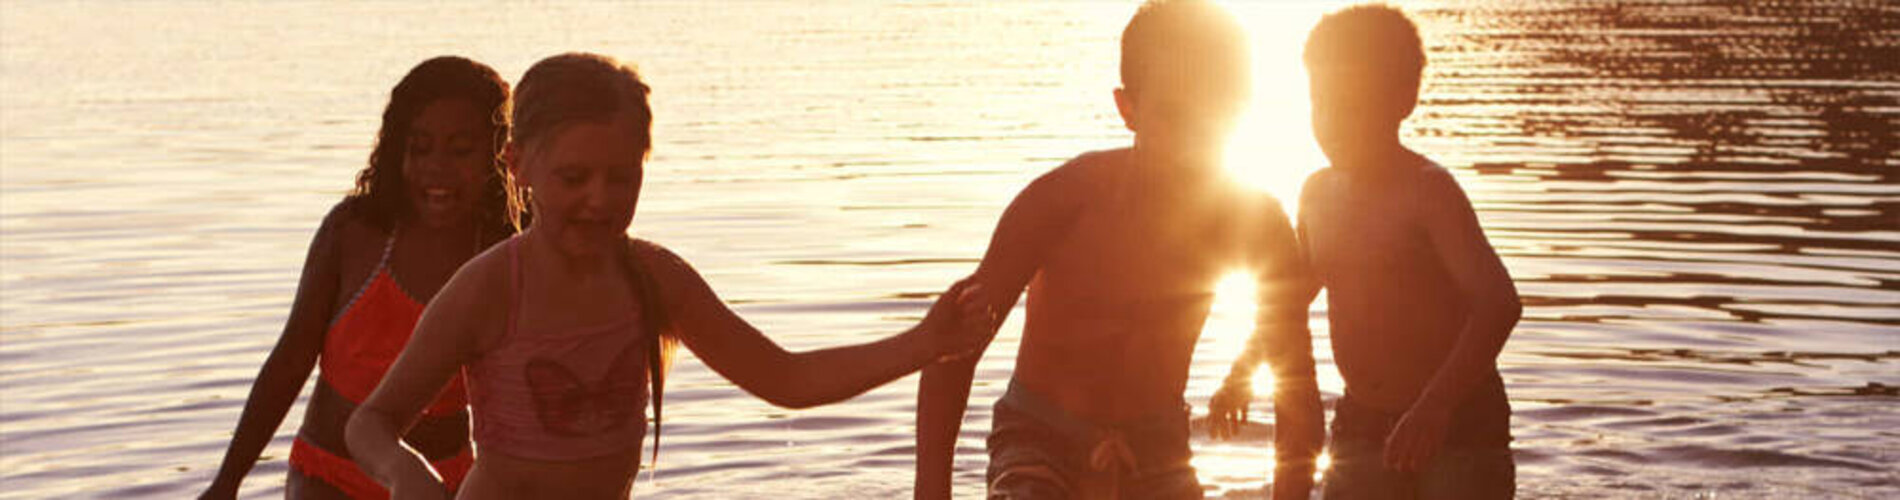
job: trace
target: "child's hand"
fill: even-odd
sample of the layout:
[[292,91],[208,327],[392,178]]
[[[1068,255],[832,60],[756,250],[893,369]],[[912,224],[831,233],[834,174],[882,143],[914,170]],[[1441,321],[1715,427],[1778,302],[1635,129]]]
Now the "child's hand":
[[1436,454],[1443,443],[1450,423],[1450,411],[1416,406],[1403,415],[1385,442],[1384,461],[1388,469],[1406,472],[1420,471]]
[[1237,381],[1230,378],[1209,400],[1209,430],[1210,438],[1218,440],[1238,436],[1241,426],[1246,422],[1249,414],[1248,408],[1252,398],[1251,385],[1247,380],[1243,379]]
[[957,303],[963,318],[963,322],[966,327],[979,327],[991,330],[991,334],[1001,326],[1002,312],[995,304],[994,298],[987,294],[981,285],[973,282],[973,277],[959,282],[959,285],[969,283],[956,296]]
[[982,299],[981,288],[969,277],[955,283],[939,297],[924,321],[926,327],[934,330],[931,334],[939,340],[939,362],[961,359],[981,352],[994,335],[997,315]]

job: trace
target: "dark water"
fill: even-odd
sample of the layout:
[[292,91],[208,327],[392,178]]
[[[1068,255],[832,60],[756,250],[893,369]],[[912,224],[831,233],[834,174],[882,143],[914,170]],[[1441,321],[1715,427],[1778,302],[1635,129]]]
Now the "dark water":
[[1433,85],[1410,132],[1430,149],[1452,157],[1497,191],[1473,197],[1526,298],[1527,320],[1511,343],[1504,367],[1518,411],[1520,463],[1547,473],[1524,478],[1524,492],[1610,496],[1887,497],[1900,488],[1900,398],[1900,181],[1900,4],[1889,2],[1537,2],[1450,6],[1426,11],[1435,28]]
[[[513,77],[543,55],[584,48],[638,61],[656,85],[656,154],[635,231],[680,250],[746,318],[794,349],[863,341],[909,326],[935,291],[970,270],[1003,206],[1029,179],[1081,151],[1127,143],[1111,103],[1117,38],[1134,2],[883,3],[870,1],[594,4],[0,3],[0,438],[0,498],[186,497],[208,482],[256,370],[281,326],[308,234],[364,161],[388,87],[414,62],[442,52],[470,55]],[[1457,172],[1526,300],[1525,318],[1499,361],[1513,399],[1521,495],[1528,498],[1893,498],[1900,494],[1900,133],[1900,6],[1893,2],[1531,1],[1405,3],[1423,25],[1432,59],[1424,99],[1406,131],[1407,141]],[[693,498],[891,498],[910,491],[913,377],[837,406],[790,412],[753,400],[688,357],[671,380],[660,481],[639,484],[641,496]],[[1234,168],[1259,173],[1265,188],[1287,199],[1318,162],[1307,136],[1297,52],[1306,27],[1332,3],[1234,3],[1256,38],[1261,110]],[[1237,442],[1194,441],[1200,473],[1213,495],[1258,496],[1270,468],[1270,422],[1259,421]],[[988,407],[1010,375],[1019,323],[1012,321],[982,364],[958,455],[958,492],[980,495]],[[1248,332],[1244,290],[1222,289],[1192,369],[1188,400],[1202,407]],[[247,498],[280,497],[289,425],[246,483]],[[1313,315],[1323,392],[1338,397],[1322,307]]]

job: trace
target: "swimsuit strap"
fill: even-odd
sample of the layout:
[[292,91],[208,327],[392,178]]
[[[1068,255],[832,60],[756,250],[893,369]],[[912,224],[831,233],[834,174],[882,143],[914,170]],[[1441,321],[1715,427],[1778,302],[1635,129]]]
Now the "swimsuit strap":
[[377,265],[376,271],[380,272],[387,269],[389,261],[393,252],[393,247],[396,241],[397,236],[399,232],[399,227],[393,227],[386,241],[385,247]]
[[[332,327],[342,318],[367,291],[380,275],[387,270],[390,257],[393,252],[393,247],[395,243],[397,230],[393,229],[387,239],[381,256],[377,265],[352,295],[350,299],[341,307],[336,310],[329,323]],[[390,278],[393,280],[393,273]]]

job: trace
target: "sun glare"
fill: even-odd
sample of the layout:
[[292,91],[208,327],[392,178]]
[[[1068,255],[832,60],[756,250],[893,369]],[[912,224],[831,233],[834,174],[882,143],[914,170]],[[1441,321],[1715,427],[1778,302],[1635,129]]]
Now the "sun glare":
[[1326,161],[1313,139],[1310,126],[1307,77],[1300,57],[1306,35],[1322,15],[1354,2],[1344,0],[1294,2],[1225,2],[1247,29],[1253,45],[1254,92],[1252,105],[1244,114],[1227,148],[1225,162],[1230,173],[1237,181],[1275,196],[1289,214],[1295,213],[1299,190],[1306,176],[1324,166]]

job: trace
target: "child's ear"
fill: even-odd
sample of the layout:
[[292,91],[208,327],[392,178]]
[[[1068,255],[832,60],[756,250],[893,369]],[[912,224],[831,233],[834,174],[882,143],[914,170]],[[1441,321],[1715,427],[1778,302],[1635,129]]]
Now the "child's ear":
[[1124,87],[1117,87],[1113,93],[1114,97],[1119,113],[1123,120],[1125,128],[1133,132],[1137,131],[1137,120],[1135,114],[1135,106],[1130,92]]

